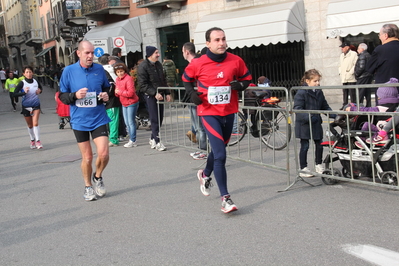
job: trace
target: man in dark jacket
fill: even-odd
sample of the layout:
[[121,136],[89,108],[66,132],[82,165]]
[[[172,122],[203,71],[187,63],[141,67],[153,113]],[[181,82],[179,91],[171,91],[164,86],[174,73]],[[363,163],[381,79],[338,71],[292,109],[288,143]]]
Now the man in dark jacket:
[[380,84],[388,82],[392,77],[399,79],[399,30],[396,24],[385,24],[381,29],[379,35],[382,45],[376,47],[371,56],[371,57],[366,66],[366,71],[370,73],[374,74],[375,82],[376,84]]
[[[366,66],[367,63],[370,58],[370,54],[367,51],[367,45],[364,43],[359,44],[357,51],[358,53],[358,59],[355,65],[355,72],[356,84],[370,84],[372,80],[373,76],[373,75],[365,70]],[[359,103],[363,103],[363,98],[366,98],[366,107],[371,107],[371,88],[360,88],[359,91]]]
[[152,132],[149,143],[152,149],[156,149],[159,151],[163,151],[167,149],[164,146],[160,141],[159,134],[159,128],[163,121],[164,109],[164,104],[159,104],[159,118],[158,115],[158,110],[157,101],[163,101],[165,97],[168,102],[170,101],[170,92],[168,89],[156,91],[158,87],[167,87],[167,83],[163,71],[163,66],[158,60],[160,56],[159,51],[156,47],[150,46],[146,46],[146,59],[138,66],[138,82],[140,91],[144,93],[150,118]]

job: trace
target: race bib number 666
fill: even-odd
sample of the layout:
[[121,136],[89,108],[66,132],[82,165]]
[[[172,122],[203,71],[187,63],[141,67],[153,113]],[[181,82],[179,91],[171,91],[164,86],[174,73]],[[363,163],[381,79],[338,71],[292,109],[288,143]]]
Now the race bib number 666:
[[208,95],[207,95],[209,103],[214,105],[217,104],[226,104],[230,103],[231,93],[231,87],[229,86],[218,86],[214,87],[210,86],[209,88],[208,86]]
[[97,105],[96,92],[87,92],[86,95],[86,97],[81,99],[76,100],[76,106],[81,107],[96,107]]

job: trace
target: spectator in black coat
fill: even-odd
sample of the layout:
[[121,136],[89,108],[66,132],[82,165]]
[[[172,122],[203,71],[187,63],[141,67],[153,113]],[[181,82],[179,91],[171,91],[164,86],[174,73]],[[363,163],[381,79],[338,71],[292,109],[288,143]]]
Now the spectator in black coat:
[[[373,78],[373,75],[365,70],[366,69],[366,65],[371,56],[370,55],[367,51],[367,45],[364,43],[360,43],[357,50],[358,54],[358,60],[356,61],[355,68],[355,73],[356,83],[357,85],[362,84],[370,84]],[[367,99],[366,100],[366,107],[371,107],[371,88],[360,88],[359,91],[359,103],[362,104],[363,102],[363,98]]]
[[379,35],[382,45],[376,47],[371,56],[371,57],[366,66],[366,71],[370,73],[374,74],[375,82],[376,84],[380,84],[388,82],[392,77],[399,79],[399,30],[396,24],[385,24],[381,29]]
[[160,104],[158,109],[157,101],[166,101],[170,102],[170,90],[166,89],[157,91],[158,87],[167,87],[167,83],[164,74],[162,64],[158,61],[160,56],[159,50],[155,47],[151,46],[146,46],[146,59],[138,66],[138,81],[140,92],[144,93],[150,118],[152,132],[149,143],[151,148],[160,151],[166,150],[159,137],[159,128],[162,124],[164,111],[164,104]]

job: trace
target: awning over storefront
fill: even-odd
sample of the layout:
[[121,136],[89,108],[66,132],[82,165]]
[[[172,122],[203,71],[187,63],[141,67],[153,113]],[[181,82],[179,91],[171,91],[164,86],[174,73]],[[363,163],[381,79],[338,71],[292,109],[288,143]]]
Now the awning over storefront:
[[200,50],[205,44],[205,32],[212,27],[217,27],[221,28],[225,31],[227,42],[230,48],[258,46],[262,44],[266,45],[270,44],[283,43],[298,41],[305,41],[305,18],[303,0],[282,3],[263,5],[244,8],[237,10],[232,10],[206,15],[200,19],[195,31],[194,38],[195,44]]
[[101,39],[103,40],[108,38],[124,36],[126,44],[125,43],[127,52],[137,52],[135,51],[141,52],[141,47],[142,39],[140,23],[138,17],[134,17],[129,19],[118,22],[96,27],[92,29],[84,35],[84,40],[97,40]]
[[344,37],[350,34],[350,35],[355,36],[361,33],[368,34],[371,32],[378,32],[384,24],[390,23],[399,24],[399,0],[393,0],[330,0],[327,13],[327,37]]
[[43,56],[53,48],[56,46],[51,46],[49,47],[44,49],[35,56],[36,57],[38,57]]

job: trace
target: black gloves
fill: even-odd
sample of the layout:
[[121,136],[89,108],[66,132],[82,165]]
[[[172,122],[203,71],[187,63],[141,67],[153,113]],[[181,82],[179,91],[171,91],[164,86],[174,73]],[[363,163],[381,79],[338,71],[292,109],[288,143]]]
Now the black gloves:
[[193,83],[189,82],[183,82],[186,92],[189,96],[191,100],[191,102],[197,105],[203,104],[202,103],[202,99],[198,96],[204,93],[200,92],[199,92],[194,89],[194,87]]
[[233,90],[241,91],[245,89],[242,88],[244,87],[243,83],[236,80],[232,80],[234,81],[230,82],[231,88]]
[[248,87],[250,83],[250,81],[246,80],[240,82],[236,80],[234,80],[230,82],[231,89],[233,90],[242,91],[246,89]]
[[195,91],[193,91],[190,96],[191,96],[191,102],[197,105],[203,104],[201,103],[203,102],[202,99],[198,96],[204,93],[201,92]]

